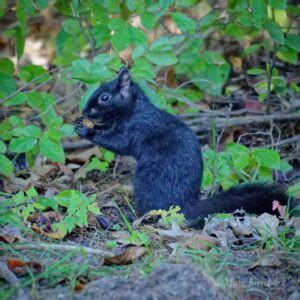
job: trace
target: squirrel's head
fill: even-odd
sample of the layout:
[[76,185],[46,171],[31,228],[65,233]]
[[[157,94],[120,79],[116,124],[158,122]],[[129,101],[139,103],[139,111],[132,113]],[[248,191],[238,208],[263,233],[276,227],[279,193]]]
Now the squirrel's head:
[[117,116],[125,113],[131,110],[134,104],[134,97],[132,87],[132,83],[131,76],[129,70],[125,67],[120,69],[117,77],[113,80],[100,86],[92,95],[88,101],[83,111],[83,115],[87,118],[96,120],[108,118],[112,116]]

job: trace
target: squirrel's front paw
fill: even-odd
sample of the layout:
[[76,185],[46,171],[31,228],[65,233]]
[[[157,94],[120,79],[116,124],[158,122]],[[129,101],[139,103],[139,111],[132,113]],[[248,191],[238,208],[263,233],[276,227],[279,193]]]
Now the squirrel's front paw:
[[75,122],[75,130],[78,135],[86,139],[90,139],[94,136],[95,132],[92,128],[89,128],[84,125],[84,120],[86,120],[82,117],[79,117]]

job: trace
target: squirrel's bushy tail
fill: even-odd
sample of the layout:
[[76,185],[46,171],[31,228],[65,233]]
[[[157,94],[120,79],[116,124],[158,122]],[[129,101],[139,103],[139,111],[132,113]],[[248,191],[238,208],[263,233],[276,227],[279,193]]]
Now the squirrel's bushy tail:
[[187,208],[184,212],[189,225],[196,227],[202,227],[204,224],[204,218],[211,214],[220,213],[231,213],[238,209],[243,208],[248,214],[257,214],[257,215],[265,213],[274,214],[278,214],[278,211],[273,211],[273,201],[276,200],[282,205],[287,205],[289,201],[289,198],[284,188],[276,183],[255,183],[251,184],[242,184],[215,195],[206,199],[200,199],[197,203],[192,206]]

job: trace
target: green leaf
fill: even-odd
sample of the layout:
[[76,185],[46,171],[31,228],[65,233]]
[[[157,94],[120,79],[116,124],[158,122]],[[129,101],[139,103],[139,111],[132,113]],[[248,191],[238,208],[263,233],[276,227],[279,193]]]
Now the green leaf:
[[211,171],[207,168],[204,169],[203,177],[203,181],[202,183],[204,188],[207,188],[213,184],[213,175]]
[[105,172],[108,168],[109,166],[108,162],[104,161],[100,161],[97,157],[93,157],[91,161],[86,167],[86,171],[88,172],[94,169],[97,169],[101,171],[101,172]]
[[227,151],[230,154],[234,164],[237,170],[242,170],[248,166],[249,164],[249,149],[246,147],[242,145],[238,144],[234,144],[230,146],[229,147]]
[[284,61],[288,63],[295,64],[297,63],[297,52],[293,49],[292,49],[287,46],[281,46],[278,52],[277,53],[277,57]]
[[280,165],[280,171],[284,172],[288,172],[292,170],[293,170],[292,164],[291,166],[287,161],[283,160],[281,160]]
[[138,78],[141,79],[150,80],[155,77],[155,73],[153,67],[146,59],[142,58],[137,58],[134,62],[134,64],[132,68],[131,67],[131,72],[133,76]]
[[286,38],[286,45],[295,50],[298,52],[300,52],[300,36],[295,34],[288,34]]
[[28,137],[33,137],[38,138],[41,134],[41,130],[38,126],[34,125],[29,125],[25,127],[24,126],[23,131],[22,129],[24,135]]
[[9,149],[11,152],[18,153],[23,153],[27,152],[33,148],[36,144],[37,143],[37,139],[33,137],[20,137],[18,138],[13,138],[10,140]]
[[132,26],[129,27],[130,39],[130,43],[134,44],[136,46],[143,45],[141,46],[147,47],[147,41],[148,39],[146,34],[140,29],[136,28]]
[[269,0],[268,2],[271,7],[277,9],[285,9],[286,7],[286,0]]
[[104,157],[105,161],[109,162],[109,163],[113,161],[115,158],[115,154],[113,152],[109,151],[106,150],[104,154]]
[[265,70],[258,68],[252,68],[248,70],[247,69],[247,73],[250,75],[257,75],[264,74],[265,72]]
[[50,77],[50,76],[47,72],[42,66],[34,65],[25,65],[21,70],[18,76],[20,76],[18,77],[26,82],[29,82],[39,77],[40,78],[36,80],[36,83],[42,83],[49,79]]
[[161,66],[167,66],[172,65],[177,63],[177,59],[173,52],[171,51],[158,52],[154,51],[156,52],[150,52],[146,55],[147,59],[156,65]]
[[144,10],[145,6],[145,4],[144,0],[126,0],[126,4],[129,10],[131,11],[140,12]]
[[98,206],[95,204],[92,204],[88,205],[88,211],[89,211],[97,215],[98,215],[100,214],[100,210]]
[[4,142],[0,140],[0,153],[5,153],[6,151],[6,146]]
[[24,51],[25,41],[25,35],[21,27],[19,25],[16,29],[16,47],[17,59],[18,57],[19,61],[22,56]]
[[281,28],[275,21],[268,19],[265,25],[266,27],[266,29],[270,35],[272,39],[280,44],[284,44],[284,36],[283,32]]
[[64,15],[70,15],[68,16],[72,15],[72,10],[71,1],[60,0],[56,0],[54,6],[57,10],[59,12],[63,14]]
[[15,72],[14,65],[14,64],[10,59],[6,58],[1,58],[0,61],[0,71],[11,75]]
[[155,27],[157,20],[157,16],[146,11],[144,11],[141,15],[141,22],[144,27],[149,30],[155,29],[153,28]]
[[246,48],[245,50],[244,48],[244,54],[248,55],[249,54],[253,53],[259,49],[262,45],[263,44],[255,44],[251,45],[252,46]]
[[49,159],[54,162],[58,162],[63,163],[65,162],[65,156],[64,151],[60,144],[53,141],[44,137],[40,139],[40,144],[39,142],[40,150],[41,154],[42,154]]
[[38,195],[38,193],[34,187],[32,187],[26,191],[26,195],[32,198],[37,197]]
[[116,50],[121,51],[125,49],[129,46],[130,42],[130,36],[128,28],[127,27],[120,30],[116,31],[111,38],[111,42],[113,46]]
[[61,128],[60,129],[64,136],[67,137],[75,137],[76,135],[74,127],[74,125],[70,124],[63,124]]
[[108,24],[108,28],[112,30],[121,30],[127,27],[127,23],[122,19],[118,18],[113,18],[115,19],[111,19],[111,20]]
[[17,116],[13,116],[15,115],[11,116],[10,115],[9,120],[10,124],[14,127],[19,125],[22,124],[23,124],[23,122],[21,118]]
[[226,27],[224,31],[225,33],[226,34],[236,39],[237,40],[243,40],[245,37],[245,33],[241,26],[239,24],[233,23],[229,23]]
[[27,94],[27,101],[28,105],[32,108],[37,109],[41,108],[42,105],[44,100],[42,95],[38,92],[36,91],[32,91],[28,93]]
[[263,0],[253,0],[252,9],[252,15],[254,23],[257,28],[261,28],[267,18],[267,6],[265,1]]
[[25,103],[27,99],[27,94],[21,92],[19,93],[13,97],[7,100],[4,104],[5,107],[12,106],[16,106],[21,105]]
[[253,156],[256,160],[259,165],[263,167],[266,167],[272,169],[280,169],[280,158],[279,154],[275,151],[270,149],[254,149],[252,152]]
[[171,16],[174,21],[179,29],[184,32],[188,32],[190,34],[194,34],[195,32],[196,24],[194,20],[181,13],[171,13]]
[[46,9],[48,5],[48,0],[35,0],[36,4],[42,9]]
[[0,98],[2,98],[11,94],[16,91],[16,82],[14,78],[9,74],[2,72],[0,72],[0,83],[1,81],[0,88]]
[[141,45],[139,46],[137,46],[133,51],[131,55],[133,59],[135,59],[143,55],[145,51],[145,47]]

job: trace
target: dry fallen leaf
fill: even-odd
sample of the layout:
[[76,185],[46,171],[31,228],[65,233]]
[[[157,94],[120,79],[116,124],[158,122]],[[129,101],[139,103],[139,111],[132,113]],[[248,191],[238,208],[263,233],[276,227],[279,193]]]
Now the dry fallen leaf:
[[284,218],[286,214],[286,213],[285,209],[286,210],[285,206],[283,206],[276,200],[274,200],[272,204],[272,210],[274,211],[278,210],[279,213],[282,218]]
[[163,230],[165,229],[158,229],[156,230],[159,235],[163,237],[170,238],[174,238],[179,239],[185,237],[190,237],[194,234],[191,232],[184,232],[176,222],[172,221],[171,222],[171,229]]
[[255,268],[259,266],[266,267],[280,267],[282,264],[281,260],[279,258],[278,254],[274,253],[270,254],[268,254],[259,258],[250,268],[250,270]]
[[147,248],[139,246],[129,246],[125,251],[120,254],[113,257],[106,257],[104,260],[104,265],[126,265],[131,263],[137,259],[141,257],[147,253]]
[[217,244],[217,239],[213,237],[205,235],[195,234],[184,242],[182,245],[182,247],[189,249],[198,250],[206,250],[206,251],[210,249]]
[[59,230],[55,232],[47,232],[40,228],[32,224],[31,229],[36,232],[52,239],[56,239],[60,240],[64,238],[66,234],[66,232],[61,230]]
[[29,268],[32,272],[36,273],[38,273],[41,271],[42,267],[38,262],[25,262],[14,258],[10,258],[6,260],[7,264],[7,265],[10,270],[17,275],[24,275],[28,273],[29,273]]
[[261,235],[265,238],[267,238],[277,236],[277,231],[279,224],[279,220],[276,216],[268,214],[269,213],[265,213],[257,217],[250,217],[253,227],[255,227],[260,235]]
[[10,244],[15,242],[19,240],[20,236],[21,236],[19,228],[16,227],[11,225],[7,225],[0,229],[0,241],[6,243]]

